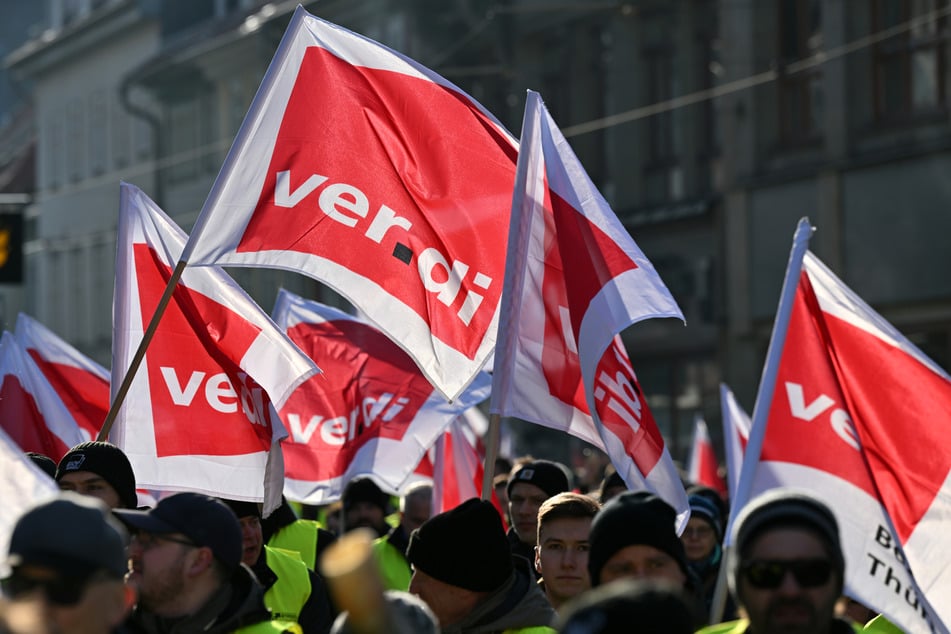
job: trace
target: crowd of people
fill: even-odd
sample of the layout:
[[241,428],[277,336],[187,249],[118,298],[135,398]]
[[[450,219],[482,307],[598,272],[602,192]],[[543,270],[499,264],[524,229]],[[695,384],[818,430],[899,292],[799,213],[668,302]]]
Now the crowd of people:
[[[382,490],[370,476],[347,482],[339,503],[315,512],[287,502],[264,518],[259,504],[186,492],[165,495],[149,506],[139,505],[133,470],[125,454],[111,443],[93,441],[74,446],[58,463],[34,453],[29,457],[58,483],[62,494],[27,511],[17,520],[10,540],[0,613],[0,632],[191,634],[290,632],[374,634],[388,632],[609,634],[614,632],[735,634],[798,633],[836,634],[862,630],[869,615],[842,596],[845,567],[835,512],[803,491],[776,489],[749,502],[734,521],[730,550],[723,550],[728,504],[712,489],[687,483],[691,515],[679,536],[675,510],[660,498],[645,491],[630,491],[610,467],[592,490],[580,490],[577,477],[563,464],[527,456],[512,463],[500,459],[494,484],[498,502],[473,498],[443,512],[432,514],[433,486],[420,482],[397,498]],[[366,538],[372,578],[342,589],[338,577],[322,567],[332,551],[342,549],[351,535]],[[867,626],[868,631],[898,631],[880,616]],[[725,601],[717,601],[716,589],[724,578],[729,588]]]

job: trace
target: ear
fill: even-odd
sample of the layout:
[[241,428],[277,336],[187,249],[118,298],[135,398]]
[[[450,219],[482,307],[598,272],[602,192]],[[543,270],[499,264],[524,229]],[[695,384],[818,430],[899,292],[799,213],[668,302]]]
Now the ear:
[[187,577],[195,577],[201,575],[213,567],[214,555],[209,547],[192,548],[192,552],[188,553],[188,558],[186,561],[185,572]]

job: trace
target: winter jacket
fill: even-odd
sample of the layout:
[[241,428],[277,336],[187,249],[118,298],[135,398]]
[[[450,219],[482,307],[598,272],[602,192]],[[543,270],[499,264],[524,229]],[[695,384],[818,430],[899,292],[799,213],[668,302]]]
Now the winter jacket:
[[[698,630],[697,634],[756,634],[749,627],[749,621],[745,619],[737,620],[708,626]],[[861,632],[861,627],[856,625],[851,625],[846,621],[839,619],[834,619],[830,634],[852,634],[856,632]]]

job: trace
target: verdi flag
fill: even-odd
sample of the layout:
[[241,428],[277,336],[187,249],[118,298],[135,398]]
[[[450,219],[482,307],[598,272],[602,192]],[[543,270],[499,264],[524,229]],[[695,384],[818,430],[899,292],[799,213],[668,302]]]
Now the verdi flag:
[[372,325],[353,315],[281,290],[274,311],[274,320],[304,352],[320,363],[324,373],[308,380],[293,392],[279,412],[290,433],[283,445],[286,469],[285,494],[290,499],[313,504],[324,503],[339,498],[347,481],[359,475],[369,475],[384,488],[398,491],[453,419],[488,396],[490,379],[482,373],[459,398],[450,403],[438,393],[405,352]]
[[[279,502],[283,486],[283,466],[279,442],[287,433],[276,413],[296,387],[319,370],[223,270],[216,268],[186,269],[163,316],[116,419],[113,441],[125,451],[134,467],[139,487],[160,490],[193,491],[239,500],[264,501],[267,513]],[[147,324],[154,312],[186,239],[183,231],[139,189],[123,182],[121,192],[114,308],[113,372],[116,386],[120,385]]]
[[906,632],[946,632],[949,592],[945,535],[936,530],[934,517],[945,516],[943,487],[951,459],[942,435],[951,411],[951,382],[943,372],[828,270],[807,248],[807,222],[797,234],[757,400],[733,512],[734,517],[751,497],[772,487],[788,486],[809,490],[836,512],[846,564],[845,594],[883,614]]
[[523,124],[517,179],[513,200],[503,307],[493,375],[492,413],[513,416],[570,433],[604,450],[630,489],[654,491],[676,509],[681,529],[689,511],[680,477],[645,400],[618,333],[635,322],[654,317],[684,317],[657,272],[596,189],[536,93],[529,91]]
[[439,75],[383,45],[313,16],[298,6],[197,221],[181,259],[194,266],[211,264],[283,268],[314,277],[343,295],[407,352],[440,393],[453,401],[475,377],[492,352],[495,344],[517,144],[508,132],[477,102]]
[[35,319],[21,312],[17,318],[14,336],[40,369],[81,428],[86,439],[95,439],[109,410],[110,400],[110,372],[86,356]]
[[57,463],[70,448],[88,439],[57,393],[41,371],[11,333],[5,331],[0,338],[0,425],[13,442],[24,451],[44,454]]
[[716,456],[715,449],[706,424],[702,417],[698,415],[695,419],[691,450],[687,462],[687,478],[689,482],[706,486],[715,490],[722,497],[726,497],[726,484],[719,471],[719,462]]
[[720,383],[721,412],[727,468],[729,499],[735,499],[741,466],[750,431],[751,421],[749,416],[738,403],[733,393],[726,384]]

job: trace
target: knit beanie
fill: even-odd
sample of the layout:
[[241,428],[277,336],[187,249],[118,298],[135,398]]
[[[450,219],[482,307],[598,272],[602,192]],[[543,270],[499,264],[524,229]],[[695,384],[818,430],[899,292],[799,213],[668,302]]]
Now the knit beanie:
[[768,529],[781,526],[803,528],[811,531],[826,545],[840,585],[844,577],[844,562],[837,521],[830,508],[806,491],[789,488],[777,488],[760,495],[744,507],[736,519],[732,531],[732,542],[734,546],[729,557],[728,580],[731,592],[736,593],[739,564],[746,555],[750,546],[758,535]]
[[499,514],[490,501],[473,498],[450,510],[433,516],[412,533],[406,555],[409,562],[413,567],[442,582],[475,592],[491,592],[503,585],[514,572],[510,547]]
[[537,460],[520,465],[510,477],[507,486],[507,493],[510,497],[513,486],[518,483],[525,483],[534,485],[540,488],[550,497],[562,492],[569,491],[570,487],[565,469],[555,462],[546,460]]
[[644,492],[625,492],[610,500],[597,514],[592,523],[589,537],[590,547],[588,565],[592,586],[599,586],[601,570],[608,560],[621,549],[635,545],[645,545],[653,547],[671,556],[678,564],[685,575],[689,576],[684,547],[675,530],[676,511],[657,496]]
[[67,473],[82,471],[94,473],[101,477],[115,489],[124,508],[135,509],[138,505],[133,469],[125,453],[119,448],[111,443],[100,441],[88,441],[79,444],[70,449],[59,462],[55,475],[57,483]]
[[718,543],[722,541],[722,522],[719,510],[709,499],[699,495],[689,495],[688,500],[691,513],[690,517],[705,520],[713,529]]
[[349,510],[356,502],[367,502],[382,509],[386,513],[389,511],[388,506],[390,496],[384,492],[380,488],[373,480],[368,477],[359,477],[349,481],[345,487],[341,497],[344,509]]

